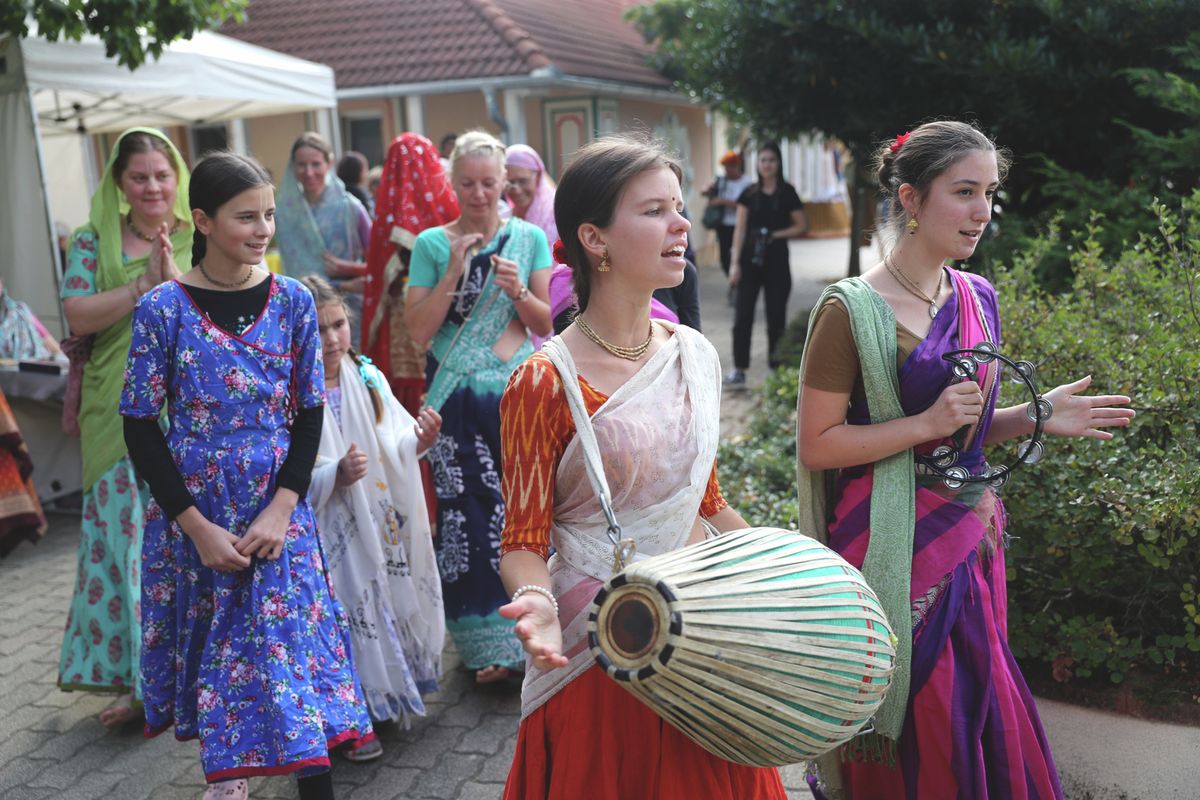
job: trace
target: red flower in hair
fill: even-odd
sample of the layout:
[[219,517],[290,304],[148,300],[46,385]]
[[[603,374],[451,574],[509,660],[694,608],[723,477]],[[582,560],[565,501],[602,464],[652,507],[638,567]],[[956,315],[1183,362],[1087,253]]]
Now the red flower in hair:
[[910,135],[910,131],[905,133],[898,135],[890,147],[890,152],[894,154],[900,150]]
[[560,238],[554,242],[552,253],[555,263],[564,264],[569,264],[567,252],[564,244]]

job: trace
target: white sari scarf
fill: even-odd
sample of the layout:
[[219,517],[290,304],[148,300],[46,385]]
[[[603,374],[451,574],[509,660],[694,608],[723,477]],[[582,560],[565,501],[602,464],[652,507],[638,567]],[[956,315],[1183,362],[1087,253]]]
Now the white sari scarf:
[[566,667],[545,671],[537,669],[528,657],[522,695],[522,717],[527,716],[595,662],[586,644],[587,611],[600,585],[613,574],[613,549],[592,479],[606,489],[624,536],[636,540],[636,559],[661,554],[684,546],[695,524],[716,456],[719,429],[720,371],[718,356],[709,341],[689,327],[667,325],[675,331],[671,339],[588,420],[573,358],[557,336],[542,347],[560,374],[576,427],[576,436],[569,442],[556,471],[551,541],[557,551],[548,561],[553,590],[559,602]]
[[[381,373],[369,363],[362,368],[380,389],[384,407],[381,422],[377,423],[369,392],[357,364],[347,355],[341,362],[341,426],[326,404],[320,447],[309,495],[316,512],[325,558],[338,601],[344,606],[349,620],[354,663],[373,719],[408,721],[409,715],[424,715],[420,694],[436,691],[445,632],[442,595],[418,464],[414,418],[395,400]],[[367,457],[367,475],[349,487],[336,488],[337,463],[353,442]]]

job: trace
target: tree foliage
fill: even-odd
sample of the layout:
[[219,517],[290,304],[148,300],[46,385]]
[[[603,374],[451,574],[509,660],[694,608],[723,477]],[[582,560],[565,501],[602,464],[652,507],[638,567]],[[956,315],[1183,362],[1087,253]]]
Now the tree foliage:
[[766,134],[788,135],[815,129],[844,141],[860,167],[870,161],[874,145],[931,118],[973,119],[1017,155],[1018,167],[1010,176],[1011,195],[1023,214],[1040,212],[1048,201],[1037,192],[1039,176],[1021,166],[1037,154],[1070,171],[1120,184],[1135,180],[1135,134],[1117,120],[1133,120],[1147,136],[1161,136],[1185,126],[1184,116],[1127,75],[1170,73],[1180,65],[1179,49],[1189,32],[1200,29],[1200,4],[1190,0],[1125,0],[1101,4],[1085,0],[661,0],[630,12],[643,34],[657,45],[657,65],[685,90]]
[[[198,31],[217,27],[227,19],[242,20],[248,0],[4,0],[0,5],[0,33],[26,37],[32,32],[53,42],[62,39],[78,41],[86,32],[96,35],[104,42],[107,57],[116,57],[119,63],[134,70],[149,57],[158,58],[166,46],[178,39],[190,39]],[[31,29],[31,21],[37,26]]]

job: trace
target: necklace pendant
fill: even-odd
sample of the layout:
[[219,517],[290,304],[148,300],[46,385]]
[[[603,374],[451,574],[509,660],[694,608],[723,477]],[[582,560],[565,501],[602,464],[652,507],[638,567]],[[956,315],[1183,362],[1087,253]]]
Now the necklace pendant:
[[931,319],[936,319],[939,309],[937,305],[932,302],[929,307],[929,315]]

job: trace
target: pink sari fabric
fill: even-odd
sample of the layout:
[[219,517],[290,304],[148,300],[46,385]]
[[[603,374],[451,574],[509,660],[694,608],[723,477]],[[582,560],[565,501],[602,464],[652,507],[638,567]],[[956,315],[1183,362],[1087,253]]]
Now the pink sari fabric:
[[[556,264],[553,269],[550,280],[550,306],[551,320],[555,319],[565,311],[576,305],[571,268],[565,264]],[[674,323],[679,321],[677,315],[656,299],[651,298],[651,318],[664,320]],[[535,340],[535,347],[540,346]]]
[[[949,490],[938,480],[918,477],[910,596],[913,636],[910,694],[895,767],[869,760],[839,763],[843,794],[825,793],[825,781],[809,776],[817,800],[846,797],[855,800],[914,800],[928,798],[1057,798],[1063,797],[1053,760],[1033,699],[1007,643],[1007,602],[1004,548],[1006,520],[1002,503],[993,490],[969,484],[958,490]],[[901,400],[907,414],[915,414],[929,406],[951,379],[943,353],[987,339],[998,344],[999,324],[994,291],[983,279],[950,270],[956,289],[925,338],[900,369]],[[869,526],[873,474],[870,466],[843,470],[838,480],[838,497],[829,531],[829,546],[858,568],[863,564],[871,534]],[[978,374],[987,401],[984,416],[968,438],[960,463],[976,474],[984,467],[982,444],[994,412],[997,370],[993,367]],[[831,759],[822,759],[821,770],[827,769]]]

